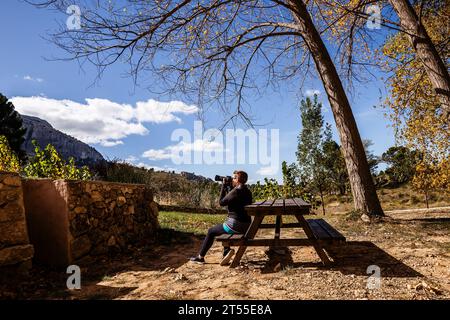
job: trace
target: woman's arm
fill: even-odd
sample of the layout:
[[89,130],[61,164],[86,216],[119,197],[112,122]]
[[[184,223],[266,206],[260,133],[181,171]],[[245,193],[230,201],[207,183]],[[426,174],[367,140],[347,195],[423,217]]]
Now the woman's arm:
[[235,200],[237,195],[235,190],[234,189],[230,192],[227,195],[226,193],[226,189],[223,184],[222,186],[221,193],[219,202],[220,206],[226,206],[230,204],[233,200]]

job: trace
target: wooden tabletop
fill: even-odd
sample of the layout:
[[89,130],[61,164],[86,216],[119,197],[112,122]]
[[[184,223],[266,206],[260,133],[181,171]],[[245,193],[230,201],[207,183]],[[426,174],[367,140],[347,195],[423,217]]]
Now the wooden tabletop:
[[252,215],[289,215],[308,214],[310,211],[311,205],[303,200],[299,198],[289,198],[285,199],[279,198],[281,199],[267,200],[254,203],[245,207],[247,214]]

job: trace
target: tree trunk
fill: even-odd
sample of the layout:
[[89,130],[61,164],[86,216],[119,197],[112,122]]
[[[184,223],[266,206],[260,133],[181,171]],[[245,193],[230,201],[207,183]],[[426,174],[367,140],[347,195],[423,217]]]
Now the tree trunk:
[[339,192],[341,196],[345,195],[346,193],[346,189],[345,185],[339,185]]
[[384,214],[378,198],[369,168],[365,152],[350,105],[344,89],[336,69],[326,47],[311,18],[303,1],[301,0],[289,0],[289,4],[293,7],[293,14],[302,34],[302,36],[312,56],[328,97],[336,124],[339,133],[351,187],[355,209],[360,211],[370,216],[383,216]]
[[322,205],[323,214],[325,217],[325,205],[324,201],[323,192],[321,188],[320,190],[320,194]]
[[414,9],[407,0],[389,0],[399,18],[401,26],[408,35],[413,47],[416,52],[417,56],[421,61],[433,87],[442,104],[442,110],[447,117],[450,117],[450,77],[446,66],[438,53],[425,28],[419,19]]

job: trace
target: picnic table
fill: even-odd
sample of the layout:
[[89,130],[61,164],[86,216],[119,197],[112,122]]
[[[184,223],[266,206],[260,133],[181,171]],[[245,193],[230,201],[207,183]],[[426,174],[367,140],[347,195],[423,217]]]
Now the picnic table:
[[[324,219],[305,219],[304,215],[310,214],[311,205],[299,198],[290,198],[288,199],[281,199],[267,200],[254,203],[245,207],[247,212],[252,218],[252,222],[245,234],[227,234],[216,237],[216,240],[222,242],[223,246],[239,246],[235,256],[230,267],[234,268],[238,266],[243,255],[249,246],[267,246],[271,247],[292,246],[313,246],[324,265],[329,265],[331,262],[326,253],[324,247],[332,245],[340,244],[346,241],[345,237],[330,225]],[[281,239],[280,234],[281,228],[301,228],[308,238]],[[275,228],[274,239],[255,239],[258,229]],[[295,216],[297,223],[283,223],[282,218],[287,215]],[[267,216],[275,216],[276,219],[275,224],[262,224],[263,219]]]

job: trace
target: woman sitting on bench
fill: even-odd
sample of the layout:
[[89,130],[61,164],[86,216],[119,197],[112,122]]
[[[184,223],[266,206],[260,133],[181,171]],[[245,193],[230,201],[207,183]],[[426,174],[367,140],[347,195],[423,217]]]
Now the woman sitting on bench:
[[[251,218],[245,211],[245,206],[252,203],[252,192],[247,188],[246,183],[248,179],[248,174],[243,171],[234,171],[234,175],[231,182],[232,190],[226,193],[230,186],[230,182],[223,178],[219,204],[222,206],[228,206],[228,214],[227,218],[223,224],[217,224],[209,229],[206,237],[203,242],[200,252],[197,256],[190,258],[190,261],[198,263],[205,263],[204,257],[213,244],[215,237],[224,234],[246,233],[247,230],[251,222]],[[223,259],[219,265],[224,265],[228,264],[234,254],[234,250],[229,247],[224,247]]]

